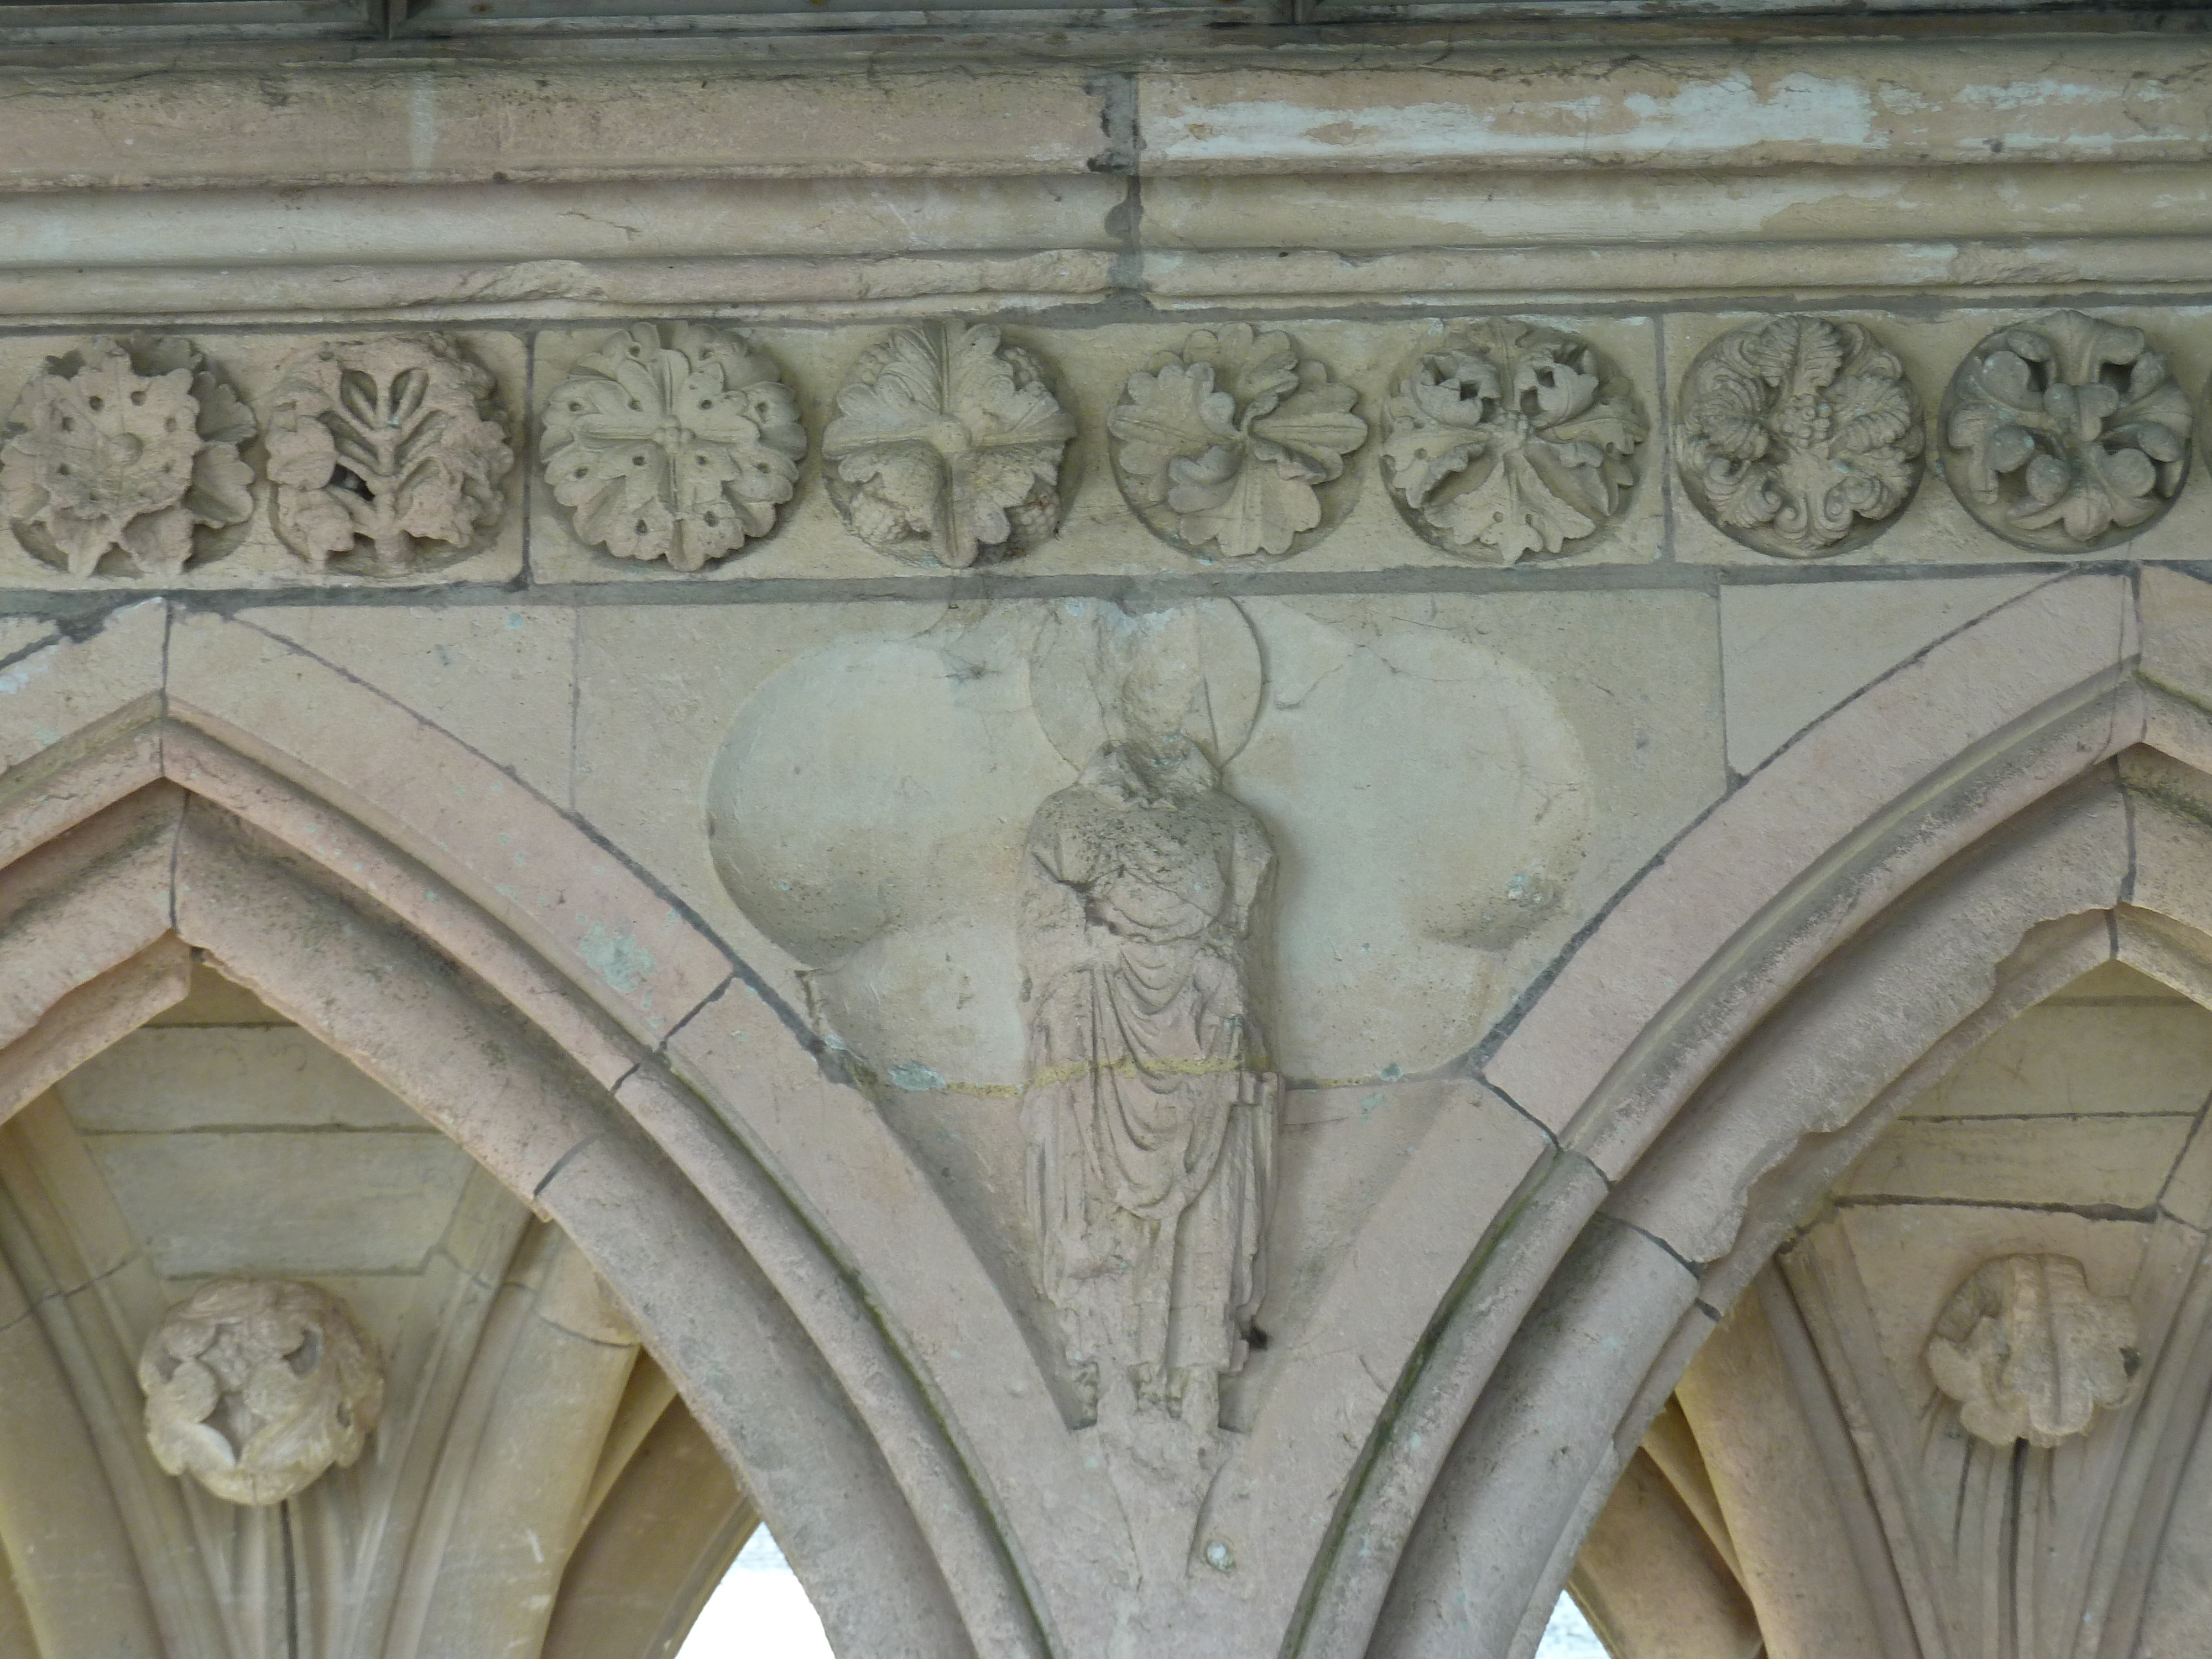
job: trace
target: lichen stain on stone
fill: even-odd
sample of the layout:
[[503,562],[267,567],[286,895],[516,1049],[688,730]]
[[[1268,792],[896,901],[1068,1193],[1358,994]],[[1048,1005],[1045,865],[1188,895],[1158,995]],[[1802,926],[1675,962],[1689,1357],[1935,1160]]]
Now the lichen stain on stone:
[[42,677],[51,671],[54,654],[49,651],[42,651],[0,674],[0,696],[11,696],[24,690],[33,680]]
[[630,932],[611,932],[602,923],[595,921],[590,924],[577,947],[578,955],[611,988],[623,995],[634,994],[657,964],[652,953]]

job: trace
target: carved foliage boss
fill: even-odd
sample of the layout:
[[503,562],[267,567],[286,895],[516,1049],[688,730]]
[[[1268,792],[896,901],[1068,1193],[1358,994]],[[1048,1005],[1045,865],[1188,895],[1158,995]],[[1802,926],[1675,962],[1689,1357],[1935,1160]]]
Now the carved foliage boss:
[[1123,490],[1132,507],[1155,532],[1194,552],[1208,550],[1231,559],[1291,552],[1295,537],[1320,525],[1323,515],[1318,486],[1342,476],[1346,457],[1365,442],[1369,429],[1350,387],[1331,382],[1325,365],[1300,356],[1291,336],[1238,325],[1194,332],[1177,352],[1163,354],[1127,381],[1123,400],[1109,416]]
[[1846,551],[1877,536],[1909,501],[1920,479],[1925,440],[1923,410],[1898,358],[1858,324],[1791,314],[1726,333],[1700,353],[1686,379],[1680,398],[1680,471],[1685,489],[1705,516],[1735,540],[1779,556],[1812,557]]
[[305,1489],[329,1468],[353,1464],[381,1413],[383,1376],[373,1351],[339,1301],[314,1286],[290,1281],[218,1279],[172,1310],[149,1340],[138,1366],[149,1444],[158,1463],[171,1474],[190,1474],[215,1495],[244,1506],[276,1504]]
[[2050,1448],[2087,1430],[2096,1409],[2119,1407],[2132,1396],[2137,1358],[2136,1316],[2126,1300],[2093,1295],[2079,1261],[2056,1255],[2012,1255],[1987,1261],[1964,1282],[1946,1305],[1926,1348],[1927,1361],[1939,1389],[1960,1404],[1961,1423],[1976,1437],[2002,1448],[2022,1440]]
[[860,357],[836,398],[839,413],[823,435],[831,496],[854,530],[873,546],[896,557],[959,568],[1012,556],[1050,537],[1060,519],[1059,474],[1063,452],[1077,429],[1031,355],[1003,341],[998,328],[940,323],[900,330]]
[[12,413],[15,433],[0,450],[0,495],[26,546],[80,576],[92,574],[109,551],[119,551],[135,574],[174,577],[192,557],[195,526],[219,528],[241,523],[252,514],[251,471],[238,452],[255,434],[252,415],[197,349],[181,338],[123,341],[100,336],[82,351],[53,360],[22,390]]
[[1996,331],[1968,354],[1946,393],[1942,418],[1948,475],[1960,501],[1987,528],[2021,545],[2043,551],[2087,552],[2125,540],[2162,517],[2186,477],[2192,416],[2189,399],[2142,331],[2069,310]]
[[1631,459],[1645,430],[1627,386],[1588,343],[1554,330],[1510,321],[1482,324],[1455,334],[1442,349],[1424,353],[1396,382],[1389,404],[1389,433],[1381,453],[1392,488],[1417,530],[1449,552],[1510,565],[1528,554],[1557,554],[1569,543],[1589,537],[1619,513],[1634,478]]
[[773,529],[778,506],[791,498],[806,442],[794,398],[770,361],[740,335],[684,323],[668,330],[643,322],[612,336],[580,362],[549,399],[543,435],[544,474],[582,539],[627,559],[665,561],[678,571],[695,571]]
[[504,507],[501,485],[514,459],[502,426],[492,413],[493,377],[447,339],[434,335],[391,335],[368,340],[323,344],[297,353],[285,363],[274,398],[267,438],[276,532],[318,570],[366,543],[368,568],[376,574],[399,574],[468,549]]

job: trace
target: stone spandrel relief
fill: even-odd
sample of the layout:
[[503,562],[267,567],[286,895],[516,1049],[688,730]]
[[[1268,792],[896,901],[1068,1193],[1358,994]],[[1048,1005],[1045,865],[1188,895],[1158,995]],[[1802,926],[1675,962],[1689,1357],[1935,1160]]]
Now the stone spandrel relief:
[[1921,479],[1926,437],[1923,409],[1899,360],[1861,325],[1804,315],[1789,315],[1727,332],[1703,349],[1686,376],[1680,399],[1677,444],[1682,486],[1703,515],[1729,537],[1765,554],[1797,559],[1852,551],[1881,534],[1909,503]]
[[624,559],[664,562],[678,571],[698,571],[774,529],[779,507],[792,497],[806,443],[795,399],[773,362],[741,334],[703,325],[638,324],[609,337],[576,364],[546,403],[542,438],[544,474],[581,539]]
[[189,342],[179,338],[126,339],[97,337],[82,349],[54,359],[23,388],[10,414],[11,434],[0,448],[0,498],[19,541],[33,555],[79,577],[93,575],[112,554],[126,574],[144,577],[179,576],[199,550],[200,532],[241,525],[252,514],[252,471],[239,452],[256,434],[253,416],[209,361]]
[[1389,429],[1381,451],[1384,471],[1403,515],[1417,532],[1447,552],[1482,562],[1510,565],[1527,556],[1556,555],[1597,533],[1620,514],[1635,481],[1634,456],[1647,431],[1626,380],[1589,343],[1553,329],[1516,320],[1467,326],[1417,357],[1394,384],[1389,405]]
[[312,1285],[293,1281],[234,1279],[213,1281],[171,1310],[149,1340],[138,1364],[138,1382],[146,1396],[146,1434],[155,1458],[169,1474],[190,1474],[216,1496],[240,1505],[266,1507],[297,1495],[331,1468],[351,1467],[376,1425],[383,1406],[384,1375],[373,1349],[338,1299]]
[[505,429],[495,413],[494,377],[445,337],[419,333],[320,344],[295,354],[283,367],[271,404],[267,436],[275,529],[287,545],[319,572],[336,560],[378,576],[397,574],[440,563],[468,551],[504,510],[503,481],[514,463]]
[[836,397],[838,414],[823,434],[830,494],[852,530],[878,550],[906,561],[961,568],[1017,556],[1054,535],[1060,520],[1060,473],[1066,447],[1077,430],[1035,356],[1005,341],[998,327],[941,322],[898,330],[860,358]]
[[1969,351],[1947,390],[1941,414],[1947,474],[1960,502],[1983,526],[2021,547],[2049,553],[2088,553],[2123,543],[2154,524],[2168,510],[2186,479],[2193,417],[2189,399],[2142,331],[2071,310],[1997,330]]
[[1048,629],[1044,648],[1064,658],[1090,645],[1105,732],[1075,783],[1046,799],[1030,823],[1020,927],[1030,1050],[1021,1121],[1029,1153],[1029,1197],[1039,1285],[1056,1312],[1065,1364],[1085,1412],[1098,1412],[1103,1395],[1126,1388],[1138,1411],[1161,1409],[1207,1431],[1217,1419],[1219,1379],[1241,1369],[1265,1284],[1264,1239],[1283,1084],[1270,1069],[1257,1012],[1261,922],[1273,866],[1273,844],[1255,813],[1226,793],[1200,736],[1220,732],[1200,653],[1205,631],[1188,612],[1143,618],[1098,605],[1091,626]]
[[1333,381],[1324,363],[1302,356],[1291,335],[1238,324],[1193,332],[1177,351],[1158,354],[1146,369],[1129,376],[1122,399],[1109,416],[1119,482],[1132,509],[1161,538],[1200,557],[1237,560],[1295,552],[1301,536],[1322,526],[1325,515],[1322,487],[1345,476],[1347,459],[1365,442],[1369,429],[1352,388]]
[[1944,1308],[1924,1352],[1929,1370],[1942,1393],[1960,1405],[1960,1423],[1976,1438],[2003,1449],[2021,1441],[2048,1449],[2087,1431],[2096,1412],[2124,1405],[2134,1395],[2139,1359],[2136,1315],[2126,1299],[2094,1295],[2081,1263],[2065,1256],[2016,1255],[1986,1261],[1962,1283]]

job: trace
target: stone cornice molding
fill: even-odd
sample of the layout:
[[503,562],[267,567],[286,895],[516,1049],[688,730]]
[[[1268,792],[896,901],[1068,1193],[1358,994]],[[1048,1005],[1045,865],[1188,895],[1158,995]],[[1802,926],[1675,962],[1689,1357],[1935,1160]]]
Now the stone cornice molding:
[[687,311],[796,318],[986,307],[1415,305],[1622,301],[1741,292],[2038,295],[2087,283],[2141,292],[2200,285],[2212,228],[2212,44],[2125,32],[1987,38],[1668,44],[1601,61],[1557,47],[1452,45],[1413,64],[1405,47],[1288,46],[1266,61],[1158,58],[1139,68],[989,57],[799,64],[625,52],[525,64],[470,46],[465,57],[259,61],[0,70],[0,240],[6,320],[501,316]]
[[878,54],[860,64],[675,59],[638,52],[640,42],[563,61],[509,63],[472,42],[415,60],[390,52],[321,63],[297,50],[194,62],[197,53],[0,70],[0,137],[9,161],[0,190],[288,188],[341,185],[877,178],[1006,178],[1128,172],[1144,177],[1399,173],[1771,170],[1779,167],[2199,163],[2212,155],[2212,45],[2193,33],[2161,40],[2131,32],[2046,37],[1656,43],[1612,60],[1553,45],[1314,46],[1209,58],[1167,52],[1123,66],[1022,57]]

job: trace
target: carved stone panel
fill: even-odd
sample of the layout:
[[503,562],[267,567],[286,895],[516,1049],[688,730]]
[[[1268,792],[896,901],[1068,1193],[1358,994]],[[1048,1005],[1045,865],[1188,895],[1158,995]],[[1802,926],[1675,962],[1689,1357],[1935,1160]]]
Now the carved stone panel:
[[216,1279],[171,1310],[147,1342],[138,1366],[149,1443],[158,1463],[171,1474],[190,1474],[218,1497],[245,1506],[270,1506],[304,1491],[331,1467],[348,1468],[358,1458],[381,1413],[385,1382],[378,1358],[341,1302],[313,1285],[289,1280]]
[[176,338],[119,340],[102,335],[81,349],[54,359],[23,387],[10,415],[13,434],[0,450],[0,495],[20,541],[33,554],[78,576],[92,575],[111,552],[135,575],[174,577],[194,557],[198,529],[220,529],[243,523],[252,514],[252,473],[239,450],[254,436],[254,418],[228,384],[190,342]]
[[960,568],[1018,556],[1052,536],[1060,520],[1059,475],[1066,447],[1077,430],[1034,355],[1005,342],[996,327],[942,322],[900,329],[860,357],[836,397],[838,413],[823,435],[830,493],[850,527],[873,547],[900,559]]
[[1788,315],[1730,331],[1700,351],[1686,377],[1680,398],[1678,455],[1683,489],[1701,513],[1726,535],[1763,553],[1796,559],[1852,551],[1882,533],[1905,509],[1921,480],[1926,438],[1923,409],[1899,359],[1861,325],[1804,315]]
[[1948,1303],[1925,1350],[1929,1370],[1942,1393],[1960,1403],[1961,1424],[1978,1439],[2002,1448],[2021,1440],[2051,1448],[2087,1431],[2097,1409],[2122,1406],[2132,1396],[2138,1360],[2134,1310],[2124,1299],[2097,1297],[2089,1291],[2081,1264],[2066,1256],[2009,1255],[1985,1262],[1963,1283]]
[[2162,518],[2186,481],[2192,420],[2189,399],[2142,331],[2070,310],[1992,332],[1968,353],[1949,384],[1942,410],[1946,472],[1960,502],[1988,529],[2022,547],[2045,553],[2093,552],[2125,541]]
[[1633,455],[1647,431],[1626,380],[1587,343],[1555,330],[1516,321],[1497,321],[1458,330],[1438,349],[1423,351],[1393,386],[1382,462],[1399,508],[1415,530],[1445,551],[1482,562],[1510,565],[1531,555],[1554,555],[1596,533],[1618,515],[1634,482]]
[[1299,537],[1322,525],[1324,514],[1320,487],[1345,475],[1346,459],[1369,435],[1352,388],[1332,381],[1325,364],[1301,356],[1291,335],[1237,324],[1193,333],[1177,351],[1159,354],[1146,370],[1129,376],[1122,399],[1109,416],[1117,472],[1127,503],[1157,534],[1199,557],[1236,559],[1293,553]]
[[640,323],[608,337],[554,390],[544,415],[542,465],[556,500],[571,509],[579,538],[623,558],[665,562],[677,571],[696,571],[773,529],[780,505],[791,498],[806,442],[794,398],[773,362],[741,335],[699,325]]
[[371,574],[398,574],[468,550],[503,511],[502,483],[514,458],[495,408],[493,376],[445,337],[421,333],[322,344],[296,353],[283,367],[268,426],[269,471],[276,489],[273,514],[276,532],[295,552],[319,571],[334,561],[355,562]]

